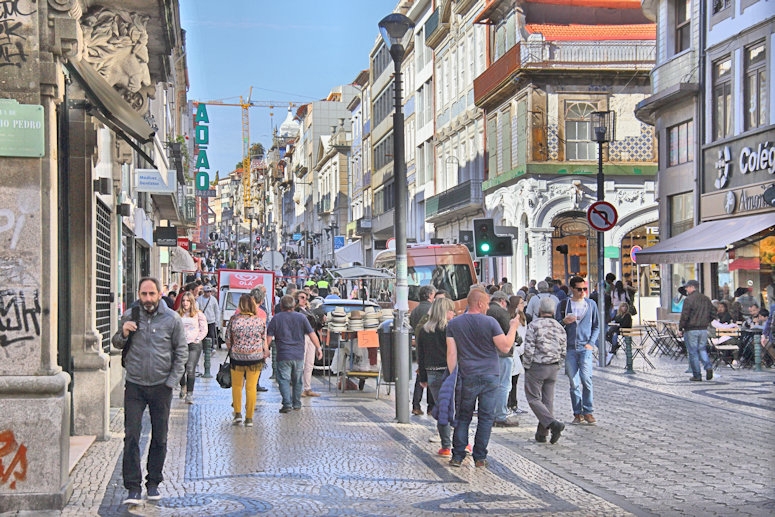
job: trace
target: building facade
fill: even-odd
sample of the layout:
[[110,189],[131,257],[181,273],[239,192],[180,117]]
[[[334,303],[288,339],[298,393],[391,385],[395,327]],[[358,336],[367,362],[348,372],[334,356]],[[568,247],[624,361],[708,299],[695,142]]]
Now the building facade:
[[772,75],[775,16],[771,2],[730,0],[715,2],[643,1],[643,11],[658,24],[657,62],[652,74],[652,95],[638,105],[636,113],[640,119],[654,125],[660,144],[658,187],[661,218],[659,226],[661,243],[645,250],[642,259],[660,268],[665,287],[661,300],[666,312],[680,312],[682,298],[677,288],[690,279],[700,279],[704,292],[716,299],[730,298],[738,288],[749,289],[760,304],[772,304],[766,293],[772,283],[775,243],[775,191],[772,143],[775,136]]

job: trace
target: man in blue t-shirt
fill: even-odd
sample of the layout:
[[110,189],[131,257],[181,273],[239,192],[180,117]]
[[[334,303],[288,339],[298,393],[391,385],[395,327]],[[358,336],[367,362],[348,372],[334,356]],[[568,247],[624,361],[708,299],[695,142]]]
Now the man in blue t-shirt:
[[490,298],[485,291],[477,288],[471,290],[467,298],[468,312],[449,321],[447,328],[447,366],[450,372],[458,367],[457,411],[450,466],[459,467],[465,458],[469,428],[478,400],[478,420],[473,451],[473,456],[476,467],[486,467],[487,448],[495,416],[495,407],[499,385],[499,367],[498,350],[506,354],[514,343],[517,326],[517,319],[511,320],[508,334],[504,335],[503,331],[495,318],[486,315]]
[[280,306],[281,312],[274,316],[267,327],[268,343],[276,347],[276,374],[282,399],[282,406],[279,413],[287,413],[301,408],[302,379],[305,348],[305,335],[309,337],[315,346],[317,359],[322,359],[322,349],[319,341],[307,318],[304,314],[294,311],[296,304],[293,296],[285,295],[280,299]]

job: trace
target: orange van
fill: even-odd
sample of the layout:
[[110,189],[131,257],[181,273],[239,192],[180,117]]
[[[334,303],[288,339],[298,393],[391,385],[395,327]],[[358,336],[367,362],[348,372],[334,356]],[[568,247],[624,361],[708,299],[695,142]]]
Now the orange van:
[[[477,277],[471,255],[467,247],[461,244],[444,244],[440,245],[421,245],[407,246],[407,257],[408,297],[410,311],[419,304],[419,291],[421,286],[431,284],[438,290],[446,291],[455,304],[455,309],[458,314],[464,312],[467,306],[467,298],[470,288],[477,283]],[[395,273],[395,250],[386,250],[381,252],[375,257],[374,268],[383,268]],[[394,292],[394,286],[391,280],[391,285],[385,286],[391,296]]]

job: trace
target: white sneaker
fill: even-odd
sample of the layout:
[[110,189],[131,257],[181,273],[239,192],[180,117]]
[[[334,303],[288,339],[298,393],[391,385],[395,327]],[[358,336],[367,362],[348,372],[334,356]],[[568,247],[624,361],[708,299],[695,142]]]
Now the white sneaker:
[[191,393],[187,393],[185,397],[185,403],[188,404],[193,404],[193,396]]
[[440,436],[439,438],[438,433],[433,433],[435,434],[431,434],[428,439],[428,442],[433,443],[440,443],[441,441]]

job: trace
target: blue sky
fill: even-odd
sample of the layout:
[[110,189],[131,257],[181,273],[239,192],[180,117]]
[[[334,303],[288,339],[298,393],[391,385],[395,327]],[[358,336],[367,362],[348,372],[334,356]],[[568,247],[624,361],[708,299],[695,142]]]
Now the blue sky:
[[[333,86],[351,83],[361,70],[368,68],[368,56],[379,33],[377,23],[396,8],[397,0],[223,0],[217,3],[210,0],[181,0],[181,25],[185,28],[190,87],[188,94],[190,100],[221,100],[238,104],[240,94],[246,98],[252,85],[252,99],[258,101],[283,101],[308,102],[326,97]],[[210,146],[207,150],[211,179],[219,169],[222,179],[242,157],[241,111],[239,107],[208,106]],[[250,107],[250,143],[261,142],[266,147],[270,144],[272,128],[280,125],[286,117],[287,106],[280,105],[273,109]]]

